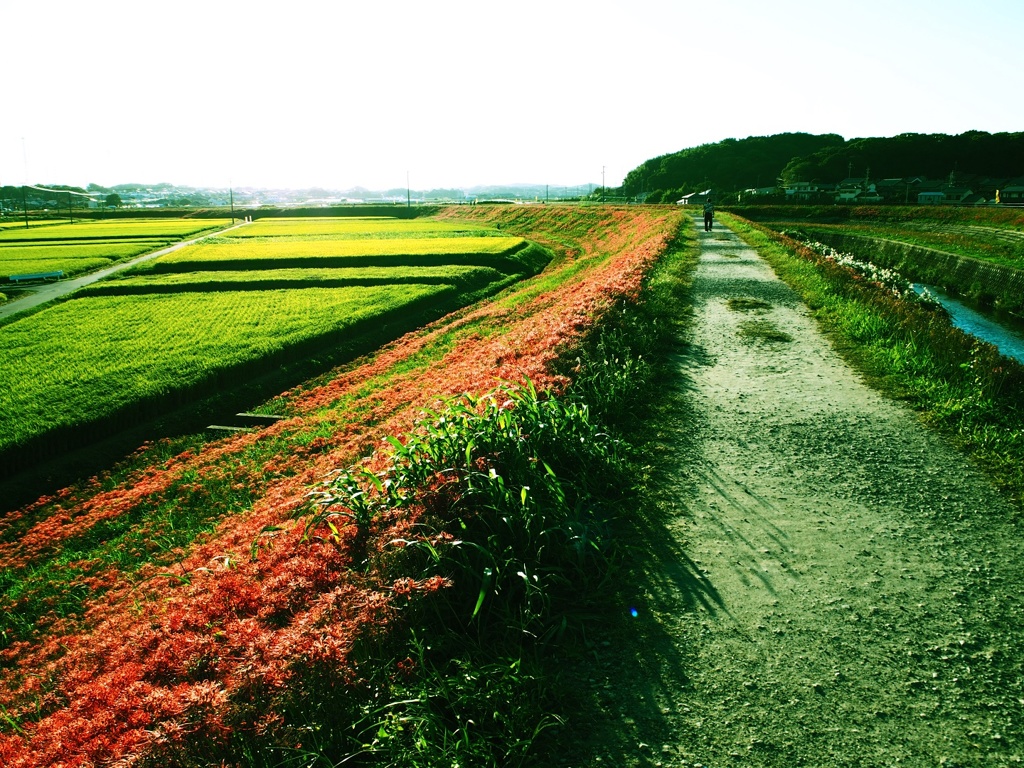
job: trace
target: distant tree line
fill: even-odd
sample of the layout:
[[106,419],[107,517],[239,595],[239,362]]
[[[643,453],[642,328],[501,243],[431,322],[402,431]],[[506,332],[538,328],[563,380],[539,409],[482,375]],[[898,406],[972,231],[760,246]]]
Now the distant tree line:
[[802,181],[835,181],[851,176],[864,176],[869,168],[872,178],[919,176],[941,178],[957,173],[998,178],[1012,178],[1024,174],[1024,132],[990,134],[976,130],[957,135],[908,133],[889,138],[867,138],[851,140],[838,147],[828,147],[802,158],[793,158],[779,173],[783,183]]
[[751,137],[740,140],[730,138],[714,144],[707,144],[648,160],[625,176],[621,194],[628,196],[645,196],[648,202],[673,202],[684,194],[711,188],[722,193],[749,188],[775,185],[782,169],[794,158],[808,156],[825,148],[843,146],[844,138],[835,134],[815,135],[803,133],[787,133],[764,137]]
[[943,179],[952,173],[1013,179],[1024,174],[1024,133],[990,133],[971,131],[958,135],[908,133],[889,138],[865,138],[846,140],[835,134],[784,133],[771,136],[723,140],[650,159],[627,174],[619,194],[652,202],[673,202],[686,194],[711,189],[718,195],[799,182],[838,182],[850,176],[865,177],[869,172],[872,179],[914,176]]

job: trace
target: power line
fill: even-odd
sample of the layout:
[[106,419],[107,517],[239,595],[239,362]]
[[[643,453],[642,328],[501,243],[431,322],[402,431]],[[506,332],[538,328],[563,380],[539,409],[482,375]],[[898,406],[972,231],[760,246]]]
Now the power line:
[[97,195],[91,195],[87,193],[82,193],[64,189],[55,189],[38,186],[35,185],[25,184],[24,187],[30,189],[47,192],[60,193],[64,193],[89,198],[99,197]]

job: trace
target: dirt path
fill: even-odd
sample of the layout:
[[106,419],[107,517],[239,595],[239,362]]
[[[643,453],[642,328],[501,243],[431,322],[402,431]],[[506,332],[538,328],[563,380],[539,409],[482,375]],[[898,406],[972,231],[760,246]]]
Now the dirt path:
[[649,521],[637,553],[644,566],[639,594],[623,596],[623,623],[598,642],[583,685],[587,726],[566,765],[761,766],[1009,766],[1024,758],[1024,546],[1010,510],[985,480],[902,406],[880,398],[835,354],[797,297],[731,232],[717,223],[712,233],[700,232],[702,255],[694,286],[694,319],[678,353],[678,379],[665,385],[671,403],[661,454],[653,458],[668,519]]

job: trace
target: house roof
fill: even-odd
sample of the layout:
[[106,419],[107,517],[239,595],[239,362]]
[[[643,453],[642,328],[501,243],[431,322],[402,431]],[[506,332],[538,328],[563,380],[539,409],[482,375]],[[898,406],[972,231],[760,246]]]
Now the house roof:
[[685,195],[676,201],[677,204],[687,204],[687,203],[709,197],[712,195],[712,190],[710,189],[701,192],[695,192]]

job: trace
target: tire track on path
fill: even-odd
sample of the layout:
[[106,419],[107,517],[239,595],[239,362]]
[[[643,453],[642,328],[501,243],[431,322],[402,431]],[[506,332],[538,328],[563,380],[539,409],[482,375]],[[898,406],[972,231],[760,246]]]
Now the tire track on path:
[[1010,766],[1024,759],[1024,605],[1024,545],[1012,511],[994,489],[955,452],[920,424],[911,410],[878,396],[829,346],[806,307],[736,235],[717,222],[711,233],[700,233],[702,256],[692,287],[693,317],[677,355],[678,377],[664,385],[672,409],[655,462],[668,530],[652,528],[635,552],[643,571],[633,605],[637,616],[610,630],[585,681],[594,712],[589,741],[565,765],[668,766]]

